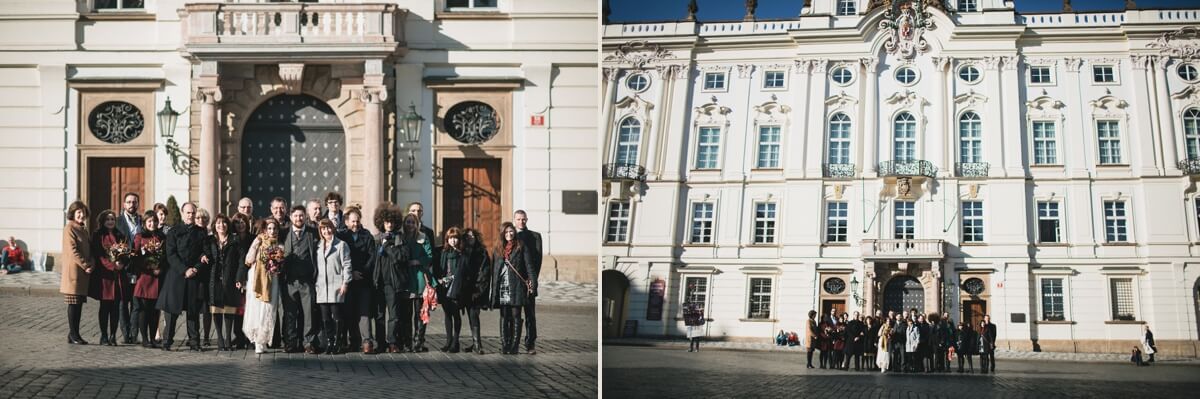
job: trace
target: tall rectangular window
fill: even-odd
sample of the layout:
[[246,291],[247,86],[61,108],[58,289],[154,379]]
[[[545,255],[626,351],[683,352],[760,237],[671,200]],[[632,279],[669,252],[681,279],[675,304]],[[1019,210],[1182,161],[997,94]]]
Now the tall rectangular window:
[[842,113],[837,113],[830,118],[829,131],[828,158],[827,162],[831,164],[850,164],[850,135],[851,123],[849,117]]
[[1121,159],[1120,140],[1119,125],[1117,121],[1103,121],[1097,121],[1097,134],[1099,146],[1099,163],[1103,165],[1106,164],[1121,164]]
[[724,90],[726,86],[726,77],[725,73],[719,72],[709,72],[704,74],[704,90]]
[[692,211],[691,226],[690,243],[697,244],[707,244],[712,243],[715,218],[714,204],[706,202],[696,202],[692,204]]
[[698,137],[695,169],[716,169],[718,163],[720,140],[720,128],[716,127],[700,127]]
[[978,7],[977,0],[958,0],[958,5],[957,10],[960,12],[974,12],[978,11]]
[[754,226],[754,235],[753,240],[754,244],[771,244],[776,242],[776,203],[769,202],[755,203]]
[[1038,241],[1042,243],[1060,243],[1060,225],[1061,221],[1059,207],[1059,203],[1050,201],[1037,201],[1038,233]]
[[1194,108],[1189,108],[1184,112],[1183,121],[1184,135],[1185,139],[1186,155],[1188,159],[1200,159],[1200,109]]
[[606,242],[620,243],[628,241],[628,232],[630,220],[630,203],[627,201],[614,201],[609,203],[608,222],[606,237]]
[[842,243],[847,242],[848,236],[848,204],[844,202],[827,202],[826,229],[826,242],[833,243]]
[[1052,83],[1052,77],[1051,68],[1048,66],[1032,66],[1029,68],[1030,74],[1030,82],[1036,84],[1048,84]]
[[780,126],[762,126],[759,128],[758,145],[758,158],[756,164],[757,168],[780,168],[780,162],[781,140]]
[[962,216],[963,242],[984,242],[984,214],[982,201],[964,201],[962,204]]
[[900,162],[906,162],[915,160],[916,156],[916,119],[909,113],[905,112],[900,114],[895,118],[894,125],[894,151],[893,160]]
[[960,163],[977,163],[982,162],[982,146],[981,121],[978,115],[973,112],[967,112],[962,115],[959,120],[960,150]]
[[636,165],[640,163],[639,150],[641,139],[640,134],[642,129],[640,121],[632,117],[628,117],[621,121],[618,131],[618,137],[616,145],[615,163],[618,165]]
[[1055,123],[1052,121],[1032,121],[1033,137],[1034,165],[1053,165],[1058,163],[1057,157],[1055,131]]
[[1114,278],[1110,280],[1112,320],[1124,320],[1129,321],[1136,320],[1134,303],[1133,284],[1132,278]]
[[766,71],[764,74],[764,87],[769,89],[774,88],[784,88],[786,84],[786,74],[782,71]]
[[752,319],[769,319],[771,315],[772,278],[750,278],[749,307],[747,318]]
[[1109,65],[1097,65],[1093,67],[1093,79],[1095,83],[1111,83],[1115,82],[1115,71],[1113,66]]
[[915,239],[915,202],[911,201],[894,201],[894,239]]
[[1042,314],[1042,320],[1049,321],[1061,321],[1065,320],[1063,296],[1063,278],[1046,278],[1041,280]]
[[695,276],[697,277],[686,277],[684,280],[684,292],[683,301],[686,303],[696,303],[703,312],[707,302],[708,286],[708,277]]
[[1106,237],[1106,242],[1128,242],[1127,214],[1124,201],[1104,201],[1104,214]]
[[838,0],[836,14],[839,16],[848,16],[856,14],[855,0]]

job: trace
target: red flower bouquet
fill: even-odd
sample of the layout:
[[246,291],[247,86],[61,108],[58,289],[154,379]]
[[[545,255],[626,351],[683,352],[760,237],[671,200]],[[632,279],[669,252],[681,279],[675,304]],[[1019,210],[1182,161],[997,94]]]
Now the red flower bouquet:
[[157,239],[152,239],[144,242],[141,248],[141,254],[145,257],[144,268],[146,272],[151,272],[159,269],[159,265],[163,255],[163,246],[161,241]]
[[260,254],[260,261],[266,265],[267,271],[273,275],[279,275],[282,271],[283,262],[285,257],[283,249],[278,246],[271,246]]
[[125,263],[132,254],[132,251],[127,242],[119,241],[108,247],[108,255],[112,261]]

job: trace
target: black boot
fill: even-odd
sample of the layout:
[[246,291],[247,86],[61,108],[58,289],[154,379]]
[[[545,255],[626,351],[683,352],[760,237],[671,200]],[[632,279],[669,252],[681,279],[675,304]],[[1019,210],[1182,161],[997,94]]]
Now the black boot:
[[75,304],[73,305],[68,305],[68,316],[69,328],[68,343],[71,344],[87,345],[89,343],[83,339],[79,333],[79,327],[82,310],[82,304]]

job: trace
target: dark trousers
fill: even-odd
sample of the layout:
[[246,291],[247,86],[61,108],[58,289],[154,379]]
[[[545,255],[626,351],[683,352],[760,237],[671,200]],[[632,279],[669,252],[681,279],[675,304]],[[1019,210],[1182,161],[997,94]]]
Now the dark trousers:
[[390,345],[395,345],[401,348],[408,348],[412,346],[411,338],[412,324],[412,307],[408,292],[390,287],[384,287],[383,292],[386,314],[386,342]]
[[843,369],[849,369],[851,362],[852,357],[853,361],[856,370],[861,370],[862,359],[862,355],[852,350],[846,350],[844,356],[845,356],[844,361]]
[[981,360],[981,371],[983,372],[994,371],[995,367],[994,368],[995,362],[994,351],[984,350],[980,356]]
[[461,318],[460,309],[456,302],[451,299],[442,304],[444,315],[444,321],[447,339],[446,349],[459,349],[459,338],[461,331],[461,326],[462,322]]
[[283,338],[285,346],[289,348],[298,348],[305,345],[318,346],[320,318],[315,302],[314,287],[313,283],[298,280],[294,280],[286,283],[282,300],[284,311],[284,327]]
[[472,349],[478,350],[482,350],[482,346],[480,320],[480,307],[472,305],[467,309],[469,328],[472,335]]
[[813,344],[810,341],[809,346],[807,352],[807,367],[813,367],[812,363],[813,355],[815,349]]
[[949,369],[949,366],[947,356],[947,351],[946,347],[939,346],[934,355],[935,359],[936,370],[941,371],[945,371]]
[[904,371],[904,343],[893,342],[889,351],[891,357],[890,366],[893,371]]
[[427,324],[422,321],[420,317],[420,312],[424,302],[422,296],[418,296],[410,299],[411,305],[411,318],[412,322],[410,332],[412,336],[412,340],[415,344],[412,348],[420,350],[424,347]]
[[155,299],[136,298],[135,303],[135,309],[140,309],[137,312],[138,329],[141,335],[143,344],[153,343],[154,335],[158,328],[160,313],[155,307]]
[[831,350],[825,349],[821,349],[819,355],[819,367],[823,369],[832,362]]
[[522,310],[520,306],[500,305],[501,319],[500,317],[501,326],[500,330],[501,334],[501,338],[502,350],[507,353],[516,353],[519,349],[522,325]]
[[[187,312],[186,319],[187,343],[190,345],[199,345],[200,325],[200,312]],[[170,346],[174,344],[174,338],[180,314],[167,312],[166,317],[166,322],[163,334],[163,346]]]
[[101,337],[112,339],[113,342],[117,342],[118,314],[117,301],[105,300],[100,300],[98,316],[98,321]]
[[536,322],[536,297],[531,295],[527,298],[527,302],[523,309],[525,318],[524,322],[526,331],[526,337],[524,343],[526,350],[529,351],[534,350],[537,337]]
[[336,340],[337,334],[342,323],[341,312],[342,303],[323,303],[319,304],[321,315],[323,321],[326,350],[333,352],[338,348]]
[[371,343],[373,347],[378,348],[378,339],[387,342],[386,335],[386,314],[387,310],[382,291],[374,289],[369,284],[364,284],[356,291],[352,284],[350,296],[353,298],[355,314],[358,322],[352,326],[353,334],[358,334],[362,344]]
[[972,355],[962,354],[958,356],[958,371],[963,372],[964,361],[966,362],[972,372],[974,368],[973,363],[973,359]]

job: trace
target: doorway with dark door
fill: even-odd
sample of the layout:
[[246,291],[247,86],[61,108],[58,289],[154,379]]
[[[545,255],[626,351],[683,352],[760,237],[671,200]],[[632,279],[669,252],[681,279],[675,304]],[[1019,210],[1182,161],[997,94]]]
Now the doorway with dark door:
[[822,300],[821,314],[819,316],[818,320],[822,320],[829,315],[831,309],[836,309],[836,314],[840,316],[841,314],[845,313],[846,309],[846,305],[845,300]]
[[921,284],[916,278],[906,275],[903,275],[892,278],[886,285],[884,291],[884,312],[893,311],[899,314],[907,310],[916,309],[918,313],[924,313],[924,290]]
[[473,228],[481,232],[485,240],[492,240],[497,237],[500,224],[503,219],[501,159],[455,158],[443,159],[444,202],[442,219],[443,223],[442,230],[452,226],[464,228]]
[[972,327],[977,329],[987,312],[986,300],[965,300],[962,304],[962,318],[961,320],[969,322]]
[[88,164],[87,195],[86,201],[94,216],[104,209],[120,210],[124,194],[130,192],[136,193],[144,204],[149,202],[145,196],[145,159],[140,157],[104,158],[93,157],[87,159]]

